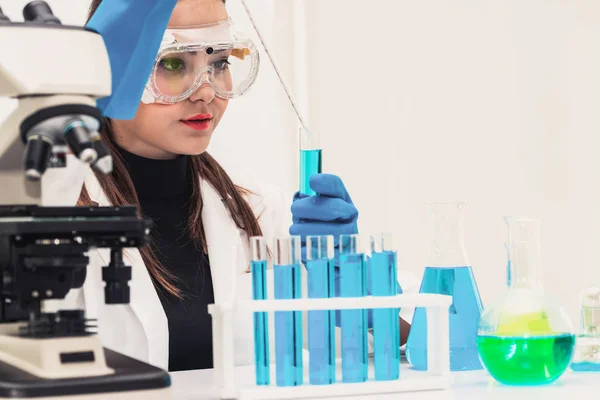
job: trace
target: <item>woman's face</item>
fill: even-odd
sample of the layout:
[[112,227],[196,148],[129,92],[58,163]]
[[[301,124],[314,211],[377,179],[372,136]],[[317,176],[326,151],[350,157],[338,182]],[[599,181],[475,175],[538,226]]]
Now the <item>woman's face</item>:
[[[186,100],[172,105],[156,104],[145,104],[141,103],[134,119],[125,121],[121,120],[114,120],[115,138],[121,147],[130,152],[144,157],[159,159],[172,158],[178,155],[197,155],[203,153],[207,148],[214,130],[220,121],[228,105],[228,101],[215,96],[215,92],[210,86],[204,84]],[[169,23],[169,27],[178,27],[207,24],[220,21],[228,17],[224,3],[220,0],[180,0],[175,7]],[[210,122],[196,125],[182,122],[200,114],[210,115]]]

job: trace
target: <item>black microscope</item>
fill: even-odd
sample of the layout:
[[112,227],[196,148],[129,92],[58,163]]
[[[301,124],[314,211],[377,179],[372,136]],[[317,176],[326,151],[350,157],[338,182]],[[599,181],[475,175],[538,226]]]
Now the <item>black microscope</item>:
[[100,173],[109,174],[112,170],[112,160],[99,135],[103,119],[95,100],[111,94],[111,74],[109,58],[103,39],[99,34],[82,27],[62,25],[45,1],[35,0],[23,9],[24,22],[13,22],[0,11],[0,96],[16,99],[17,106],[0,128],[0,272],[1,276],[0,305],[0,398],[21,398],[118,399],[166,399],[171,397],[169,374],[164,371],[104,348],[95,332],[95,322],[87,319],[83,310],[61,310],[57,312],[44,312],[44,301],[64,298],[71,289],[81,288],[85,282],[89,249],[110,248],[111,260],[101,273],[105,284],[105,303],[110,304],[128,304],[131,267],[124,264],[123,249],[145,246],[149,240],[150,222],[140,217],[135,207],[42,207],[41,179],[48,168],[65,168],[69,151]]

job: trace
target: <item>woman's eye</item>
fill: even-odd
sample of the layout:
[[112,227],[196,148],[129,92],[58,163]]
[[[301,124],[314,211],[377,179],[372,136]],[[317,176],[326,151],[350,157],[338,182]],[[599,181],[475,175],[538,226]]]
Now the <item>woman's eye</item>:
[[180,59],[173,58],[169,59],[163,59],[161,62],[161,67],[170,72],[176,72],[180,70],[184,67],[184,62]]
[[228,60],[229,59],[221,59],[223,60],[218,60],[214,62],[213,63],[213,67],[218,71],[223,71],[227,69],[230,64]]

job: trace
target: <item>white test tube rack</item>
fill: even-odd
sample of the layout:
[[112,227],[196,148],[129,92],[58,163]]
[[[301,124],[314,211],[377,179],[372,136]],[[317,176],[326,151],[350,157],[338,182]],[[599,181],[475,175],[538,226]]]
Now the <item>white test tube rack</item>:
[[[449,352],[449,318],[448,309],[452,302],[451,296],[431,294],[400,294],[395,296],[383,297],[368,296],[363,298],[338,298],[278,300],[273,299],[261,300],[246,300],[228,305],[210,304],[209,309],[212,319],[214,361],[213,394],[216,399],[229,400],[254,400],[303,399],[398,393],[449,389],[451,382]],[[428,357],[428,370],[409,377],[400,376],[399,380],[387,381],[370,380],[360,383],[348,383],[338,382],[328,385],[312,385],[308,383],[299,386],[281,387],[273,383],[268,386],[250,385],[237,387],[235,376],[233,317],[236,312],[250,313],[259,312],[327,310],[392,308],[418,308],[426,308]]]

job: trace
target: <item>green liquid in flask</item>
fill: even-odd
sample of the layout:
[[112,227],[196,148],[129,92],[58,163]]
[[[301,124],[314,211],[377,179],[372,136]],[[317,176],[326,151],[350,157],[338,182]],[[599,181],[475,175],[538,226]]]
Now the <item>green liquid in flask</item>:
[[557,380],[567,369],[571,361],[574,352],[575,334],[562,334],[558,335],[526,337],[496,336],[479,336],[476,341],[481,360],[492,377],[503,384],[518,386],[534,386],[548,384]]
[[322,152],[321,148],[316,150],[301,150],[300,157],[300,193],[308,195],[313,195],[317,194],[310,188],[310,178],[315,174],[322,173]]

